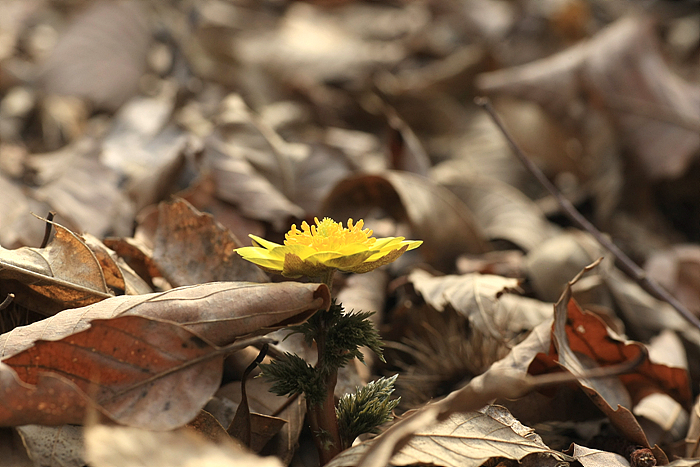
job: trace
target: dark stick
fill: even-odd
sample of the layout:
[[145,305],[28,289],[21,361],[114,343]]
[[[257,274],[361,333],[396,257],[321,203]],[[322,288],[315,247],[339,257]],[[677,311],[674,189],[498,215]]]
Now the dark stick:
[[577,225],[589,233],[616,258],[622,271],[639,284],[643,289],[654,297],[670,304],[679,314],[696,328],[700,329],[700,320],[694,315],[678,300],[656,282],[648,278],[642,269],[580,213],[545,176],[536,164],[531,161],[518,146],[506,129],[487,98],[483,97],[477,97],[474,103],[484,108],[506,139],[509,145],[516,156],[526,168],[549,192],[556,200],[565,214]]
[[50,211],[47,216],[46,220],[45,233],[40,248],[44,248],[47,246],[50,236],[52,228],[52,224],[51,223],[56,213],[57,212],[51,211]]
[[0,310],[4,310],[6,308],[11,304],[15,297],[14,293],[9,293],[0,305]]

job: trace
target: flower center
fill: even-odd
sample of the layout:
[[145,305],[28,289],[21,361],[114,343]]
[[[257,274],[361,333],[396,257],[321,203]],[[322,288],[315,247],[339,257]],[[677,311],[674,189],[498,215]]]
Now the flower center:
[[369,229],[362,229],[364,224],[362,219],[353,225],[353,220],[349,219],[347,228],[342,228],[342,222],[338,223],[329,218],[325,218],[321,221],[315,218],[315,225],[309,226],[307,222],[302,222],[301,231],[297,229],[296,225],[292,225],[291,229],[285,236],[284,245],[306,245],[318,251],[332,251],[339,247],[347,245],[363,245],[368,248],[372,247],[377,239],[370,236],[374,233]]

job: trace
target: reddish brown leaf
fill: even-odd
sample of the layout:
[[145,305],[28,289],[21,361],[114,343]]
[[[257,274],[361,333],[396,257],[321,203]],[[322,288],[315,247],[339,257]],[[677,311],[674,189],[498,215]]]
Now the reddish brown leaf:
[[[57,374],[73,383],[83,394],[87,394],[113,419],[122,423],[154,429],[171,429],[184,424],[195,416],[217,389],[221,379],[223,354],[213,352],[215,347],[178,325],[136,316],[126,316],[107,320],[93,320],[89,328],[56,341],[40,340],[24,351],[2,361],[14,369],[21,381],[29,385],[41,387],[45,374]],[[41,415],[41,405],[50,407],[51,416],[32,420],[31,413],[18,407],[22,403],[15,397],[6,397],[13,387],[3,386],[4,400],[10,402],[11,410],[5,411],[2,421],[3,425],[66,423],[82,423],[86,413],[69,406],[55,404],[62,399],[62,392],[52,394],[36,405]],[[64,395],[70,399],[80,396]]]

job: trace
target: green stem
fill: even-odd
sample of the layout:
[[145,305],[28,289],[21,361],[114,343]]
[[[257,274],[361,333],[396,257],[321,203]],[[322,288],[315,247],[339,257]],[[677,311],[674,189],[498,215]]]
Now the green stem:
[[332,288],[333,278],[336,270],[332,268],[330,269],[329,269],[319,277],[321,283],[322,283],[326,284],[331,292],[332,294]]
[[[313,404],[307,402],[307,412],[315,443],[318,450],[321,466],[325,464],[342,451],[342,447],[335,409],[335,400],[334,393],[337,380],[337,368],[328,368],[325,364],[326,341],[328,330],[327,318],[324,312],[321,312],[319,330],[316,340],[318,356],[318,360],[316,365],[317,371],[324,372],[325,398],[321,403]],[[330,287],[334,270],[322,279],[327,280],[326,284]]]

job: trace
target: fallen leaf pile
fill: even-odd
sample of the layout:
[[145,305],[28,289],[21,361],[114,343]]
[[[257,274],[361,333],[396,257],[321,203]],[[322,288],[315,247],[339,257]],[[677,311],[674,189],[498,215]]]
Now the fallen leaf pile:
[[[396,419],[329,461],[331,466],[613,466],[694,465],[700,464],[700,330],[621,272],[611,254],[569,220],[556,201],[514,157],[504,137],[474,98],[488,97],[517,144],[574,206],[695,315],[700,316],[700,17],[697,0],[634,2],[619,0],[441,0],[406,2],[387,0],[285,0],[89,1],[3,0],[0,7],[0,458],[18,466],[318,465],[302,397],[282,398],[269,392],[270,383],[245,370],[253,361],[295,352],[313,365],[316,351],[287,330],[339,299],[347,310],[369,311],[385,343],[385,364],[367,355],[365,366],[355,361],[338,373],[337,398],[373,380],[398,373]],[[395,262],[363,275],[337,274],[332,287],[268,274],[233,251],[250,243],[250,233],[280,244],[291,225],[316,218],[362,219],[376,237],[400,236],[424,242]]]

